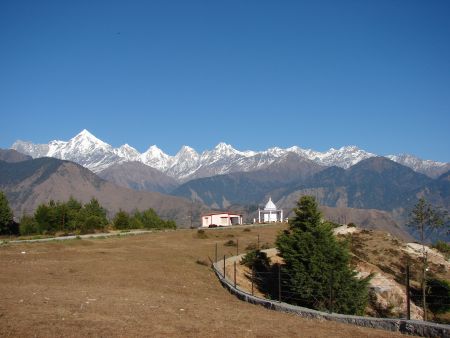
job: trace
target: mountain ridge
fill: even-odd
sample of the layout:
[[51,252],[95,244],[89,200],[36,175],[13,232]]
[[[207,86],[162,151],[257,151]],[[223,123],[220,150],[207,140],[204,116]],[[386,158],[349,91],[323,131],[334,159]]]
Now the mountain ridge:
[[[75,162],[97,173],[102,171],[115,164],[130,161],[137,161],[161,171],[182,183],[197,178],[207,177],[235,172],[245,172],[263,169],[289,155],[293,155],[310,160],[322,166],[336,166],[346,169],[365,159],[379,156],[354,146],[345,146],[338,149],[332,148],[324,152],[315,151],[311,149],[304,149],[297,146],[286,148],[273,147],[263,151],[241,151],[234,149],[231,145],[221,142],[213,149],[199,153],[189,146],[183,146],[178,153],[172,156],[165,153],[155,145],[150,146],[147,151],[140,153],[134,148],[127,144],[115,148],[99,139],[85,129],[68,141],[52,141],[47,144],[36,144],[18,140],[11,147],[24,154],[37,158],[47,156]],[[423,160],[413,156],[404,155],[387,155],[388,158],[412,168],[431,177],[437,177],[450,169],[450,163],[446,163],[428,160]]]

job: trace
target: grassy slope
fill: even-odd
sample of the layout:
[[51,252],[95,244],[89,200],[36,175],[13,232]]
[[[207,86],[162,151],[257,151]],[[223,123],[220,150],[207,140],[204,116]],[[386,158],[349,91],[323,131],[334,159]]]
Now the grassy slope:
[[196,261],[206,261],[214,256],[215,243],[219,243],[219,255],[236,253],[236,247],[222,246],[226,241],[239,239],[239,248],[244,248],[251,242],[255,243],[259,232],[261,243],[272,243],[280,226],[253,228],[249,233],[241,228],[212,230],[206,230],[207,239],[198,238],[196,230],[186,230],[127,237],[92,240],[78,240],[56,243],[42,243],[11,245],[0,247],[0,319],[0,336],[113,336],[248,337],[326,337],[392,337],[401,335],[389,332],[374,330],[330,322],[321,322],[303,319],[292,315],[275,312],[239,301],[222,288],[210,268]]

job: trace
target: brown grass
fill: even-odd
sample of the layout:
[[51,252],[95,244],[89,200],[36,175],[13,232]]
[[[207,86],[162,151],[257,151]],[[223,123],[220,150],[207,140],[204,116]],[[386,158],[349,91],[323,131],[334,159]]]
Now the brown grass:
[[281,226],[256,227],[250,232],[243,232],[242,228],[206,230],[207,238],[199,239],[195,230],[190,230],[155,233],[136,236],[86,240],[75,240],[59,243],[12,244],[0,247],[0,336],[5,337],[131,337],[140,336],[163,337],[394,337],[400,334],[323,321],[306,320],[293,315],[274,312],[261,307],[242,302],[224,290],[209,267],[199,263],[214,259],[216,242],[219,257],[236,253],[237,247],[224,247],[223,243],[233,234],[235,239],[239,239],[239,248],[244,248],[260,234],[260,243],[272,243]]

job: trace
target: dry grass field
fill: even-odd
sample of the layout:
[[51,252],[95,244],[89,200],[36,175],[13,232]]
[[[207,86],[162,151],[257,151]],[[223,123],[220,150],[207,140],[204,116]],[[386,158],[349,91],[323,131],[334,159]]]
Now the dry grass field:
[[401,334],[324,321],[306,320],[293,315],[276,312],[240,301],[223,289],[209,266],[203,264],[214,257],[215,243],[219,243],[218,247],[219,255],[236,253],[236,248],[222,245],[229,240],[239,240],[239,252],[251,243],[256,243],[258,233],[261,243],[272,243],[280,227],[276,226],[254,227],[249,231],[242,228],[205,230],[205,236],[198,236],[197,230],[182,230],[124,237],[74,240],[48,243],[10,244],[0,247],[0,337],[133,337],[137,336],[158,337],[395,337]]

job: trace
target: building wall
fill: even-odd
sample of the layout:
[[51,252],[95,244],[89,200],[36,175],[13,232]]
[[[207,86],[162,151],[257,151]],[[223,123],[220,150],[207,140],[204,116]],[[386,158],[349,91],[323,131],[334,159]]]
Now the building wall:
[[271,214],[267,213],[264,214],[264,222],[277,222],[278,220],[278,214],[275,212]]
[[206,215],[202,216],[202,227],[207,227],[211,224],[214,224],[218,226],[231,226],[233,222],[238,224],[242,224],[242,219],[241,215],[233,214],[222,213],[220,214]]

